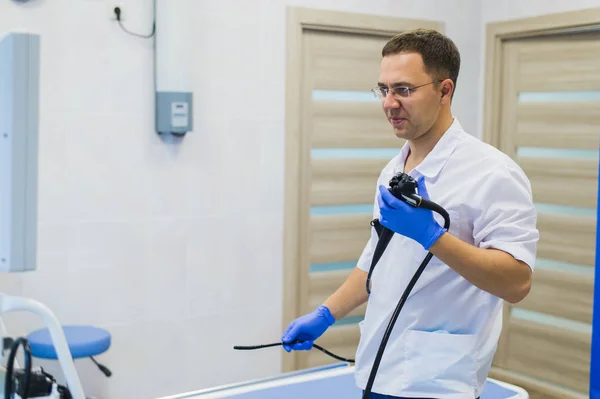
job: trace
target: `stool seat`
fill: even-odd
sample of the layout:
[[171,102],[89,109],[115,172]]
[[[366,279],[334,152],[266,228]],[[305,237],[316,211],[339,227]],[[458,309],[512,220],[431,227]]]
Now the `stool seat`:
[[[73,326],[62,326],[67,342],[71,354],[74,359],[79,358],[91,357],[102,353],[109,349],[111,342],[111,336],[109,332],[100,328],[88,326],[71,325]],[[32,355],[39,358],[52,359],[57,359],[57,355],[48,329],[44,328],[33,332],[27,336],[30,346]]]

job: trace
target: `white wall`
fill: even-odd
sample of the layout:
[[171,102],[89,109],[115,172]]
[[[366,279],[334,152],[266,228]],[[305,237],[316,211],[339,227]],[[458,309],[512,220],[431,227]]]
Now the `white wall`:
[[[0,32],[23,29],[42,34],[39,221],[39,268],[33,274],[0,276],[0,290],[44,301],[65,324],[86,323],[110,329],[114,341],[111,350],[98,359],[114,370],[113,378],[105,379],[89,360],[77,361],[88,394],[111,399],[148,398],[278,373],[284,351],[277,349],[248,352],[233,352],[232,345],[272,342],[281,337],[284,135],[285,39],[285,5],[290,5],[446,21],[446,31],[462,50],[463,64],[454,110],[468,131],[477,130],[478,64],[481,40],[471,29],[480,24],[481,6],[477,0],[434,1],[338,0],[274,1],[197,0],[190,13],[197,20],[194,44],[190,49],[194,55],[195,130],[180,143],[163,143],[153,131],[152,41],[129,36],[108,19],[108,0],[36,0],[22,6],[10,1],[0,1]],[[141,33],[150,30],[152,0],[121,0],[128,29]],[[6,319],[8,331],[21,334],[41,325],[35,318],[14,314]]]
[[478,109],[479,107],[476,135],[482,138],[483,110],[483,101],[485,89],[484,82],[485,78],[486,32],[486,24],[501,21],[534,17],[544,15],[585,9],[589,8],[600,7],[600,0],[525,0],[506,0],[502,1],[492,0],[483,0],[481,11],[481,41],[480,66],[478,75],[480,79]]

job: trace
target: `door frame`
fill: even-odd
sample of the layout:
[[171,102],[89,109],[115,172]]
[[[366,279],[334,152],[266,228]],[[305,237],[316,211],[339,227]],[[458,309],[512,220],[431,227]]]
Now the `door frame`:
[[[490,23],[486,24],[485,82],[484,84],[483,125],[482,140],[497,148],[501,148],[501,120],[503,99],[502,86],[502,67],[505,60],[503,49],[504,42],[510,40],[549,36],[557,34],[579,33],[593,31],[600,31],[600,7],[565,12],[548,14],[540,16]],[[489,376],[511,383],[520,384],[526,381],[529,385],[544,393],[549,388],[542,382],[537,382],[526,377],[522,377],[508,370],[493,365]],[[507,335],[503,332],[499,344],[495,362],[501,366],[506,364],[506,351],[500,352],[506,344]],[[507,320],[511,305],[505,302],[504,311],[504,320]],[[553,393],[560,393],[560,388],[552,388]],[[508,326],[505,322],[503,329]],[[568,392],[563,393],[568,396]]]
[[500,122],[502,99],[502,85],[503,45],[506,40],[548,36],[560,33],[576,33],[594,30],[600,30],[600,7],[560,13],[550,14],[534,17],[491,23],[486,24],[485,89],[483,114],[483,125],[482,140],[499,148],[500,143]]
[[[287,6],[286,12],[286,57],[285,132],[284,215],[283,260],[283,304],[282,315],[283,329],[300,314],[298,283],[303,276],[299,275],[300,265],[303,259],[302,249],[307,247],[306,239],[308,228],[308,216],[303,205],[309,200],[308,194],[301,187],[307,187],[310,177],[310,171],[302,167],[310,162],[310,143],[303,129],[302,121],[304,117],[302,106],[303,81],[303,31],[310,30],[391,36],[401,31],[419,28],[435,29],[443,33],[446,29],[443,22],[336,11]],[[283,372],[296,370],[297,357],[294,351],[282,357],[282,368]]]

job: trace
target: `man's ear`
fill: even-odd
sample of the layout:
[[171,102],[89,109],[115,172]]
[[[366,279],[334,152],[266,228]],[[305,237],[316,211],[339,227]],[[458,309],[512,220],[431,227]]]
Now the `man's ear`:
[[446,79],[441,82],[441,91],[442,97],[441,99],[442,103],[449,103],[451,100],[452,94],[454,89],[454,85],[451,79]]

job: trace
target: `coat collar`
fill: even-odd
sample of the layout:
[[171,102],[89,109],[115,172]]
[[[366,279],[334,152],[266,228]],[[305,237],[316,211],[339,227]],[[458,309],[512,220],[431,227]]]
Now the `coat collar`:
[[[461,135],[464,131],[458,120],[455,117],[453,122],[446,132],[441,137],[432,150],[418,166],[413,170],[419,174],[428,178],[433,178],[438,175],[455,149],[460,139]],[[402,146],[398,164],[396,167],[396,172],[400,172],[404,171],[404,165],[410,150],[409,143],[407,142]]]

